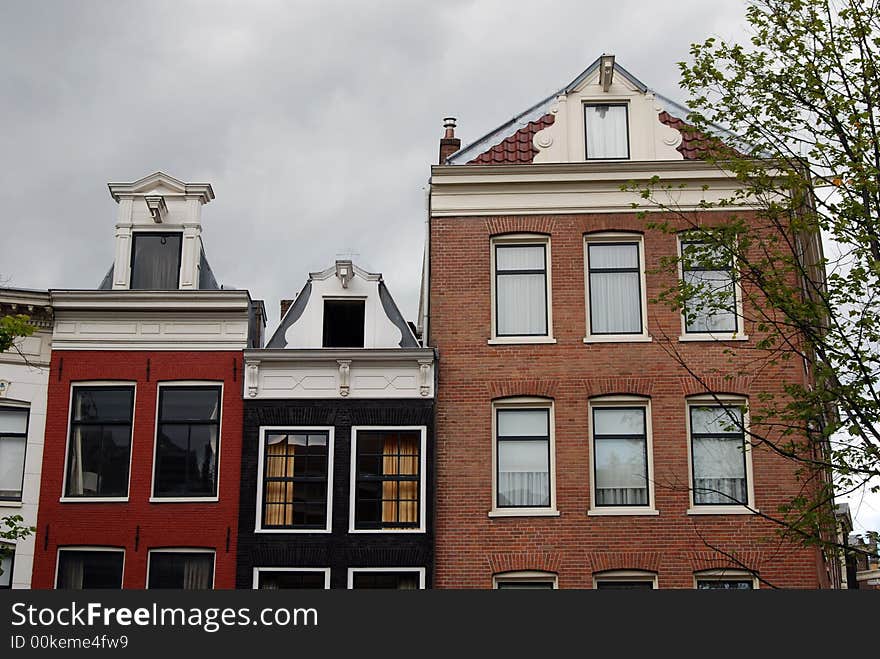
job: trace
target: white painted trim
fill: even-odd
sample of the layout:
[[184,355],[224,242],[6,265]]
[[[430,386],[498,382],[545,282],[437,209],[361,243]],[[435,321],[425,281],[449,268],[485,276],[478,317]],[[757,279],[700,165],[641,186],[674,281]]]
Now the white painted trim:
[[[739,395],[723,394],[700,394],[686,397],[685,402],[686,439],[687,446],[689,507],[687,511],[687,515],[740,514],[757,514],[754,490],[754,479],[751,450],[751,442],[749,438],[750,417],[749,412],[749,401],[747,397]],[[745,458],[745,466],[748,501],[746,505],[733,504],[729,505],[712,505],[706,504],[698,505],[694,503],[693,466],[690,407],[715,406],[719,405],[734,406],[741,406],[743,410],[743,439]]]
[[53,581],[53,589],[58,589],[58,579],[60,564],[60,554],[64,551],[112,552],[123,553],[123,559],[122,572],[120,582],[123,588],[125,583],[124,579],[125,575],[126,557],[126,549],[122,547],[84,545],[77,545],[75,546],[59,546],[56,550],[56,558],[55,573]]
[[528,571],[514,571],[498,573],[493,575],[493,589],[499,589],[499,583],[510,582],[552,582],[552,589],[558,589],[558,577],[557,573],[541,571],[532,570]]
[[[487,514],[490,517],[553,517],[560,516],[557,506],[556,450],[555,439],[555,401],[549,398],[531,397],[513,397],[493,401],[491,408],[491,428],[492,460],[491,464],[492,478],[492,496],[491,507]],[[498,508],[497,503],[497,413],[498,409],[549,409],[549,443],[550,504],[546,507],[524,507],[520,508],[508,507]]]
[[[588,402],[588,422],[590,505],[587,515],[605,515],[609,516],[620,515],[660,515],[656,509],[654,481],[653,454],[653,433],[651,399],[643,396],[612,395],[592,397]],[[630,507],[620,506],[596,506],[594,441],[593,412],[595,408],[615,408],[618,407],[644,407],[645,417],[648,502],[647,506],[634,506]]]
[[[490,337],[487,344],[493,345],[497,344],[550,343],[556,343],[553,333],[552,274],[551,237],[546,234],[526,233],[518,233],[493,236],[489,240],[490,254],[490,291],[491,318]],[[536,244],[541,243],[545,249],[545,295],[547,330],[546,335],[532,336],[505,336],[501,337],[497,336],[496,299],[496,247],[521,244]]]
[[656,572],[641,570],[607,570],[593,573],[593,589],[598,589],[599,582],[604,581],[620,581],[643,582],[650,582],[654,590],[658,589],[658,576]]
[[[259,431],[259,439],[256,487],[257,487],[255,523],[254,533],[262,534],[324,534],[332,532],[332,510],[335,437],[335,426],[309,426],[283,425],[281,426],[260,426]],[[328,467],[327,488],[326,522],[324,529],[262,529],[263,481],[264,463],[265,435],[267,431],[289,431],[293,432],[306,431],[320,431],[328,433],[328,450],[327,463]]]
[[[426,470],[427,434],[427,428],[423,425],[403,425],[399,426],[389,425],[366,426],[351,426],[349,498],[349,525],[348,532],[352,534],[411,534],[426,533],[426,502],[427,474]],[[418,528],[391,529],[355,529],[355,522],[357,435],[359,431],[383,431],[399,431],[416,430],[420,432],[420,446],[419,467],[420,471],[419,486],[419,520],[420,524]]]
[[353,589],[353,582],[354,574],[360,572],[385,573],[394,573],[407,572],[418,573],[419,577],[419,589],[425,589],[425,575],[426,571],[424,567],[349,567],[347,573],[347,589]]
[[719,569],[712,569],[695,571],[693,575],[693,587],[697,590],[699,581],[715,581],[738,580],[750,580],[752,583],[752,588],[756,590],[759,589],[760,580],[752,573],[746,570],[729,568],[723,568]]
[[212,568],[212,574],[211,589],[213,590],[215,586],[217,561],[216,553],[216,549],[198,548],[173,547],[171,548],[160,548],[148,549],[147,559],[146,574],[144,585],[144,590],[149,589],[149,582],[151,562],[151,557],[153,553],[183,553],[188,554],[205,553],[209,553],[213,555]]
[[434,348],[364,348],[360,349],[344,348],[285,348],[275,349],[244,350],[244,358],[246,362],[270,363],[303,361],[308,362],[335,362],[340,359],[348,359],[356,361],[404,362],[434,360]]
[[299,572],[324,573],[324,590],[330,589],[330,580],[331,568],[288,567],[253,567],[253,574],[252,589],[259,589],[259,575],[263,573],[288,572]]
[[[222,445],[222,431],[223,427],[222,420],[225,407],[224,402],[224,382],[215,380],[177,380],[163,381],[156,381],[154,432],[151,471],[151,480],[149,502],[154,503],[209,503],[219,501],[220,485]],[[158,436],[161,390],[167,387],[219,387],[220,388],[218,404],[217,467],[217,481],[216,486],[217,494],[210,497],[161,497],[155,495],[155,481],[157,461]]]
[[[748,341],[749,337],[745,333],[745,321],[743,309],[743,297],[740,279],[737,273],[736,263],[731,263],[731,268],[734,278],[735,314],[739,331],[735,332],[695,332],[687,333],[686,328],[686,320],[683,308],[680,314],[680,342],[699,341]],[[679,281],[683,281],[684,273],[683,265],[682,240],[685,232],[679,232],[676,237],[677,261],[677,274]]]
[[[115,381],[105,380],[95,380],[93,381],[70,381],[69,386],[69,400],[67,410],[67,425],[65,439],[65,453],[63,466],[62,489],[58,502],[67,503],[91,503],[124,502],[129,501],[131,481],[133,453],[133,440],[135,432],[135,412],[137,408],[137,382],[128,380]],[[67,480],[69,452],[71,441],[70,435],[72,427],[73,403],[73,394],[76,387],[90,388],[95,387],[131,387],[133,390],[131,416],[131,428],[129,442],[129,463],[127,488],[125,497],[72,497],[66,496],[66,484]]]
[[21,508],[23,505],[23,501],[0,501],[0,508]]
[[170,310],[177,311],[248,312],[250,297],[247,290],[179,290],[175,291],[107,290],[90,290],[54,289],[49,291],[52,304],[56,312],[91,311],[108,311],[112,313],[123,311],[161,312]]
[[[586,334],[584,338],[584,343],[627,342],[650,342],[652,339],[648,332],[647,295],[645,253],[645,243],[643,234],[634,232],[608,231],[584,235],[583,248]],[[639,274],[640,308],[642,331],[638,334],[592,334],[591,319],[589,261],[589,245],[594,244],[600,245],[610,243],[628,243],[637,245]]]

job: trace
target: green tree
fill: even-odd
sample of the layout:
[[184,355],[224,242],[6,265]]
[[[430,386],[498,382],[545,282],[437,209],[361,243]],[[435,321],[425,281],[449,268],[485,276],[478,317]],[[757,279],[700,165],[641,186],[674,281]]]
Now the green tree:
[[[730,344],[730,376],[760,373],[769,365],[798,359],[812,375],[806,382],[786,384],[784,394],[753,399],[748,439],[753,446],[772,451],[797,464],[802,492],[777,511],[761,511],[788,539],[833,547],[833,496],[865,488],[874,493],[880,489],[880,185],[880,8],[875,0],[751,0],[746,9],[751,41],[742,45],[712,38],[691,46],[690,61],[679,63],[690,110],[687,122],[706,138],[703,158],[737,178],[739,192],[703,204],[704,210],[747,209],[726,213],[724,222],[705,222],[706,214],[681,210],[674,201],[676,191],[658,179],[631,186],[643,196],[638,208],[668,211],[661,215],[644,213],[650,227],[671,232],[686,229],[702,247],[662,263],[671,275],[687,259],[710,268],[720,260],[734,265],[744,303],[746,325],[757,340],[746,345]],[[678,281],[658,297],[693,319],[725,310],[731,301],[707,283]],[[689,362],[671,338],[663,345],[694,378],[706,379],[697,364]]]

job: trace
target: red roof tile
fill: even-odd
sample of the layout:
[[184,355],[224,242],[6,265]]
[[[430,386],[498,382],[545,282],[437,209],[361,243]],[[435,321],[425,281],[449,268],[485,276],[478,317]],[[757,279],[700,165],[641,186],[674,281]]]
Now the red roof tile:
[[704,134],[696,130],[684,121],[664,111],[659,114],[659,119],[662,123],[679,131],[682,136],[682,143],[676,148],[686,160],[698,160],[707,155],[717,156],[724,151],[732,151],[734,150],[716,138]]
[[551,114],[547,114],[537,120],[531,122],[488,150],[467,163],[481,165],[506,164],[517,164],[532,163],[534,158],[538,151],[533,145],[533,138],[536,133],[553,124],[555,117]]

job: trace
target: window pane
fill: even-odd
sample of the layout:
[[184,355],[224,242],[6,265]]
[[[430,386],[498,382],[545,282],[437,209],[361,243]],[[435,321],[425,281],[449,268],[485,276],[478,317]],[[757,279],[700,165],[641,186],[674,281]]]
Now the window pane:
[[512,410],[498,410],[497,415],[498,426],[497,431],[498,437],[549,437],[549,410],[543,409],[532,409]]
[[417,431],[361,431],[357,437],[357,494],[355,508],[355,528],[412,528],[420,525],[420,465],[421,433]]
[[594,428],[594,436],[603,435],[645,435],[645,410],[641,408],[636,409],[630,408],[597,408],[593,410]]
[[88,389],[76,388],[74,396],[74,421],[101,422],[130,422],[131,418],[133,395],[133,388],[124,389],[110,388]]
[[546,276],[542,274],[499,274],[497,278],[497,335],[543,335],[547,334],[546,309]]
[[646,447],[644,439],[596,439],[594,448],[595,464],[595,475],[596,505],[647,505]]
[[11,500],[20,500],[22,495],[22,486],[26,444],[25,436],[18,437],[0,436],[0,499]]
[[589,269],[632,268],[639,269],[638,248],[637,242],[630,244],[588,244]]
[[189,590],[212,589],[213,585],[213,571],[214,557],[213,553],[151,552],[149,556],[150,565],[149,570],[148,585],[149,589],[184,589]]
[[526,441],[502,441],[498,440],[498,506],[548,506],[550,502],[550,494],[548,440]]
[[364,300],[324,300],[323,332],[323,347],[364,347],[365,304]]
[[220,390],[216,387],[163,387],[160,393],[161,403],[155,462],[154,497],[182,497],[215,496],[217,492],[217,474],[219,443]]
[[585,109],[587,159],[593,159],[628,158],[627,112],[625,106],[587,105]]
[[122,577],[124,557],[123,552],[111,551],[87,551],[61,550],[59,554],[58,574],[56,587],[60,589],[120,589],[122,585]]
[[323,572],[283,571],[259,571],[259,583],[258,587],[261,589],[325,589],[325,575]]
[[641,333],[642,329],[639,273],[635,272],[612,273],[608,272],[590,272],[590,293],[591,333],[597,334],[620,333]]
[[412,572],[390,572],[386,573],[380,572],[354,572],[352,581],[354,589],[419,589],[420,577],[418,573]]
[[731,439],[717,437],[701,438],[695,437],[693,441],[694,481],[694,504],[726,504],[747,503],[743,441],[741,437],[735,437]]
[[653,590],[653,582],[645,580],[623,580],[619,581],[607,580],[601,580],[596,583],[597,589],[622,590]]
[[684,283],[696,287],[694,296],[685,303],[687,324],[686,328],[688,332],[706,332],[737,331],[735,310],[736,306],[735,289],[731,273],[727,271],[684,271]]
[[0,559],[0,589],[6,589],[11,588],[14,551],[14,545],[5,545],[0,545],[9,552],[2,555]]
[[704,407],[691,407],[691,432],[695,434],[732,434],[743,435],[743,428],[742,409],[738,407],[731,407],[708,406]]
[[8,433],[13,434],[23,434],[27,432],[28,410],[20,409],[0,409],[0,435]]
[[496,247],[496,267],[498,271],[515,270],[545,270],[545,247],[542,245],[533,246],[506,245]]
[[71,443],[68,458],[67,496],[123,497],[127,495],[131,429],[129,425],[102,426],[98,425],[75,425],[72,429]]
[[131,277],[130,288],[134,290],[177,290],[179,286],[181,239],[181,234],[135,234],[133,239]]
[[204,421],[217,420],[219,416],[219,390],[215,388],[207,389],[197,389],[170,387],[162,388],[162,398],[161,417],[163,422],[178,420],[199,420]]
[[539,589],[553,589],[554,585],[552,581],[509,581],[505,580],[497,582],[497,589],[524,589],[528,590]]

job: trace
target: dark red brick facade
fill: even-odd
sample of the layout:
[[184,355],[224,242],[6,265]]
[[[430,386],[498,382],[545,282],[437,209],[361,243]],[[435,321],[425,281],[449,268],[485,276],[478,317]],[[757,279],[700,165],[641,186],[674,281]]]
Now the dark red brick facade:
[[[452,217],[431,219],[430,344],[439,350],[439,381],[436,428],[437,470],[435,588],[492,588],[493,574],[510,571],[537,570],[557,573],[559,588],[593,588],[593,572],[634,569],[657,572],[659,588],[694,588],[694,572],[732,565],[714,546],[731,553],[773,585],[790,588],[816,588],[828,584],[819,552],[779,542],[774,525],[752,514],[689,515],[686,396],[704,391],[665,351],[664,340],[677,349],[720,391],[748,397],[753,409],[760,405],[758,392],[780,392],[785,382],[804,381],[803,364],[788,361],[752,377],[723,378],[733,370],[725,349],[745,347],[731,342],[679,342],[680,316],[673,309],[649,301],[674,282],[673,275],[655,273],[663,256],[676,254],[676,236],[650,230],[634,213],[513,217]],[[614,393],[650,396],[652,414],[656,516],[587,516],[590,506],[588,402],[592,396]],[[553,399],[554,411],[558,517],[488,517],[492,504],[492,401],[510,396],[539,396]],[[585,343],[584,234],[604,230],[643,231],[647,273],[648,329],[652,343]],[[491,332],[490,237],[515,232],[548,234],[550,239],[554,345],[487,345]],[[771,514],[799,490],[792,465],[766,450],[752,450],[755,505]],[[753,341],[757,337],[753,326],[745,327]],[[736,357],[740,366],[750,356]]]
[[[236,351],[201,352],[159,351],[54,351],[51,362],[36,551],[33,573],[33,588],[53,588],[58,547],[82,545],[125,548],[123,588],[145,588],[148,550],[156,548],[180,547],[216,550],[214,588],[234,588],[241,456],[242,414],[243,404],[241,390],[242,354]],[[132,435],[132,454],[128,503],[61,503],[71,384],[113,380],[137,382]],[[180,380],[223,382],[218,491],[218,501],[201,503],[150,503],[157,405],[157,384]]]

